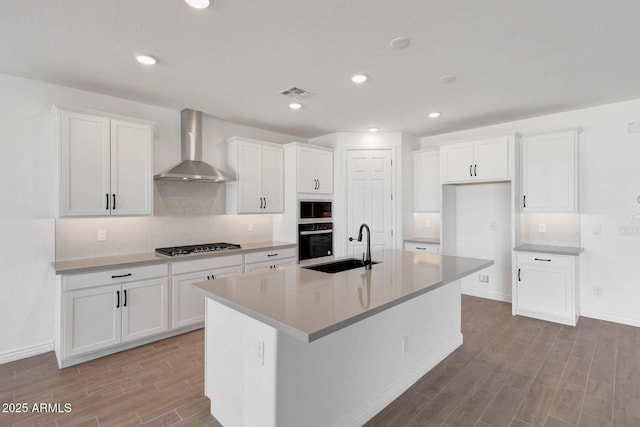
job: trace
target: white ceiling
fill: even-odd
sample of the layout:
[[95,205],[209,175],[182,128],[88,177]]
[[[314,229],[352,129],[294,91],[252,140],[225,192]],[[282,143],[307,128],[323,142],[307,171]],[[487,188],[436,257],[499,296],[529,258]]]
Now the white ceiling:
[[[190,107],[222,119],[304,137],[312,137],[338,131],[363,131],[374,125],[385,131],[402,131],[422,136],[640,97],[640,2],[636,0],[539,0],[535,1],[479,0],[215,0],[210,8],[200,12],[177,0],[4,0],[0,1],[0,72],[41,80],[176,109]],[[278,93],[292,84],[313,92],[313,96],[303,100],[304,108],[295,112],[288,108],[289,99]],[[132,56],[139,51],[157,56],[160,62],[152,68],[139,65]],[[391,49],[388,42],[398,36],[408,37],[412,44],[404,50]],[[358,87],[349,80],[356,71],[370,74],[370,81]],[[458,76],[453,83],[442,85],[437,79],[446,73]],[[442,111],[441,119],[426,118],[430,111]]]

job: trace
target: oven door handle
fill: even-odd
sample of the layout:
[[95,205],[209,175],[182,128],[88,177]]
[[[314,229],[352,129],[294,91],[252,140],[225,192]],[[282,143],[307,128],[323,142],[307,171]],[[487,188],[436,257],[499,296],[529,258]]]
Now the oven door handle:
[[301,235],[310,235],[327,234],[331,234],[332,232],[332,230],[316,230],[314,231],[302,231],[298,233]]

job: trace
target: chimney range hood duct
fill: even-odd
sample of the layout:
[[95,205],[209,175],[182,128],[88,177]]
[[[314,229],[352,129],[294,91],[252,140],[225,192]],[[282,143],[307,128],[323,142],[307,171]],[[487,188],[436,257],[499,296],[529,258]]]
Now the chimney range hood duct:
[[190,181],[194,181],[218,183],[234,180],[232,176],[202,161],[202,112],[184,108],[181,112],[181,157],[182,161],[176,165],[165,170],[154,176],[154,180]]

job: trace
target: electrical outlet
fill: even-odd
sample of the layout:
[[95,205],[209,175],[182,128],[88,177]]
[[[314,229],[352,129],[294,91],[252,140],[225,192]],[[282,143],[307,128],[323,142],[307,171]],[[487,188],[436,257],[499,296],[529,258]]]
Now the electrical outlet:
[[598,223],[598,225],[593,226],[593,235],[601,235],[601,227]]
[[600,287],[594,287],[593,290],[593,295],[596,297],[602,297],[602,288]]
[[256,344],[256,353],[257,359],[260,365],[264,365],[264,342],[260,341],[259,340]]
[[105,230],[98,230],[97,233],[97,240],[100,241],[106,241],[107,239],[107,231]]
[[546,231],[546,224],[539,224],[539,232],[541,233],[545,233]]
[[249,223],[247,228],[248,232],[253,232],[254,230],[254,225],[253,223]]
[[489,281],[489,275],[481,274],[479,276],[479,282],[486,283],[490,282]]
[[406,354],[409,350],[409,343],[408,336],[404,336],[402,339],[402,354]]

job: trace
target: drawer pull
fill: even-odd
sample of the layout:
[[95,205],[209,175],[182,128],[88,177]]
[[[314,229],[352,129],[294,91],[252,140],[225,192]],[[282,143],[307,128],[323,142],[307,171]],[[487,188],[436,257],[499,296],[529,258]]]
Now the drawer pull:
[[129,274],[117,275],[112,275],[111,277],[112,279],[119,278],[128,277],[132,276],[132,273],[127,273]]
[[268,258],[269,257],[277,256],[278,254],[279,253],[275,253],[273,254],[267,254]]
[[551,262],[551,259],[544,259],[538,258],[534,258],[535,261],[540,261]]
[[426,250],[426,247],[416,247],[417,250]]

